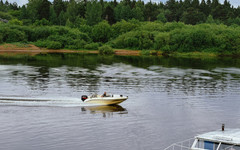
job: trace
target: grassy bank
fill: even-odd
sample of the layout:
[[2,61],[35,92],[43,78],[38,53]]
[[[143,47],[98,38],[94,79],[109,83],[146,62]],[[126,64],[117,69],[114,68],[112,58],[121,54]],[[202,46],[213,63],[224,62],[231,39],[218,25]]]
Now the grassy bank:
[[113,25],[109,25],[105,20],[93,26],[83,25],[77,28],[71,28],[63,26],[25,26],[4,24],[0,24],[0,43],[10,43],[14,42],[27,43],[31,43],[42,49],[55,49],[86,50],[97,50],[101,47],[111,47],[116,50],[119,49],[142,50],[144,55],[153,55],[152,50],[156,50],[161,54],[167,54],[170,56],[179,56],[181,55],[185,57],[189,56],[206,55],[240,55],[240,26],[230,26],[213,24],[209,24],[187,25],[180,22],[164,23],[158,22],[120,21]]
[[[88,53],[99,54],[106,55],[103,53],[101,53],[97,50],[92,50],[80,49],[76,50],[72,49],[58,49],[58,50],[43,48],[38,47],[32,44],[22,43],[16,42],[14,43],[8,43],[0,44],[0,55],[4,57],[9,58],[11,57],[16,59],[24,57],[28,58],[28,56],[31,56],[43,53]],[[220,53],[214,52],[173,52],[167,53],[163,51],[158,50],[143,50],[117,49],[113,49],[111,55],[133,56],[162,56],[167,57],[188,58],[204,58],[225,57],[240,57],[240,55],[235,54],[235,55],[227,53],[227,54]]]

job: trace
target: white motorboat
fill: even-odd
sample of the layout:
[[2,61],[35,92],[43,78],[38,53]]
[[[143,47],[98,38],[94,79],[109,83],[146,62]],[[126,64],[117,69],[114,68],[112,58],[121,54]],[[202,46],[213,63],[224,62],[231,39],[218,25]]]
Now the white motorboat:
[[128,99],[128,96],[118,95],[108,95],[104,96],[96,94],[92,94],[91,96],[84,95],[83,94],[81,98],[84,103],[88,103],[102,105],[115,105],[120,103]]
[[165,150],[240,150],[240,129],[224,129],[224,124],[222,127],[222,130],[219,130],[202,134],[195,137],[195,138],[180,142],[172,144],[172,145],[164,149]]

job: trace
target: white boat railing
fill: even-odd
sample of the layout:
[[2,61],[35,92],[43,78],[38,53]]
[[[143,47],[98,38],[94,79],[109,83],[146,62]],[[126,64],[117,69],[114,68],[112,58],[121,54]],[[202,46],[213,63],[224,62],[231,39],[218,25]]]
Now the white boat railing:
[[194,138],[190,138],[192,139],[188,139],[180,142],[175,143],[164,149],[165,150],[191,150],[191,147],[195,139]]
[[[165,150],[206,150],[203,148],[198,148],[194,147],[192,148],[193,143],[195,143],[196,142],[194,138],[193,138],[183,141],[175,143],[164,149]],[[240,147],[235,145],[231,145],[224,148],[222,147],[224,144],[222,145],[221,141],[216,149],[217,150],[221,149],[222,150],[240,150]]]

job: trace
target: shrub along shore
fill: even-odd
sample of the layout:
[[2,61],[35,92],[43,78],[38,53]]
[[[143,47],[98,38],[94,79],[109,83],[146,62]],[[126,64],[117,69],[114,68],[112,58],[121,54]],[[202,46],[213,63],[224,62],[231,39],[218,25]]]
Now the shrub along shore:
[[172,55],[174,54],[187,56],[193,53],[199,55],[200,53],[207,54],[205,53],[220,55],[240,56],[240,26],[236,25],[229,26],[221,24],[207,24],[189,25],[179,22],[164,23],[160,22],[141,22],[134,19],[127,21],[123,20],[112,25],[109,25],[107,21],[103,21],[93,26],[91,26],[84,24],[76,28],[72,28],[65,26],[30,26],[14,25],[2,23],[0,25],[0,43],[11,43],[15,42],[24,43],[29,43],[41,47],[49,49],[94,50],[100,49],[103,52],[106,47],[106,54],[109,49],[119,49],[142,50],[142,54],[152,55],[151,54]]

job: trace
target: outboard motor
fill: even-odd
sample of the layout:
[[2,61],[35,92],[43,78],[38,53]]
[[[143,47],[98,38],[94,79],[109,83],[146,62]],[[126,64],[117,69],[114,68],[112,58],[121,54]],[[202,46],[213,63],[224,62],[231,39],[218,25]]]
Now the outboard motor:
[[82,95],[81,99],[83,102],[89,97],[87,95]]

